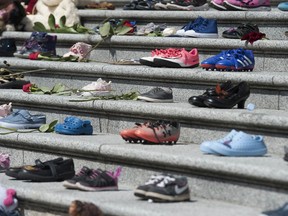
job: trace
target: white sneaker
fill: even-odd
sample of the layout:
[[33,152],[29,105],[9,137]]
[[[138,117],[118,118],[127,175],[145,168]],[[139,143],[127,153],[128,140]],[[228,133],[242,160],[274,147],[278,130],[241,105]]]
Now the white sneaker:
[[80,90],[81,94],[81,96],[85,97],[102,96],[109,95],[112,90],[111,85],[111,81],[108,82],[108,83],[100,78],[95,82],[92,82],[92,83],[85,86]]

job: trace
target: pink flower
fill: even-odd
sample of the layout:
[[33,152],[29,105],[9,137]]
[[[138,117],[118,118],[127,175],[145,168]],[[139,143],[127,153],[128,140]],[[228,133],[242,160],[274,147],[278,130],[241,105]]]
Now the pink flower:
[[30,82],[29,84],[23,85],[22,90],[25,92],[31,92],[31,89],[30,89],[32,85]]

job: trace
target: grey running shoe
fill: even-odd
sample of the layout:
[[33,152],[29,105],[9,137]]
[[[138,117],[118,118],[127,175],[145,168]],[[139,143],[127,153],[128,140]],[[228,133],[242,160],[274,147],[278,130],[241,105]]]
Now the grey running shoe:
[[173,102],[173,98],[172,89],[170,88],[159,88],[157,87],[152,89],[146,93],[144,93],[138,96],[138,100],[143,100],[149,102],[167,102],[165,103]]

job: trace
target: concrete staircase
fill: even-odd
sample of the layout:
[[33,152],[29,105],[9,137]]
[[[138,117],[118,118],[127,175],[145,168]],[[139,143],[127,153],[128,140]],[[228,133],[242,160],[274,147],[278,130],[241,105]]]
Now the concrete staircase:
[[[10,152],[13,166],[33,163],[39,157],[42,161],[61,156],[75,159],[76,172],[84,165],[96,168],[112,170],[119,166],[124,168],[119,182],[120,192],[87,193],[65,189],[60,183],[30,183],[11,180],[1,173],[0,184],[17,189],[22,210],[25,215],[65,215],[70,202],[76,199],[93,202],[101,208],[106,215],[125,216],[191,215],[200,216],[213,215],[218,216],[256,216],[265,210],[279,207],[288,200],[288,176],[287,163],[283,161],[283,148],[287,143],[288,119],[287,108],[288,88],[287,59],[288,43],[284,34],[288,17],[288,13],[281,12],[274,8],[271,12],[221,12],[213,10],[202,12],[150,11],[124,11],[119,8],[113,11],[89,10],[79,10],[84,25],[95,28],[96,23],[108,18],[127,18],[137,20],[140,26],[150,22],[162,23],[179,28],[199,15],[208,18],[216,18],[219,23],[219,33],[232,26],[236,26],[241,23],[250,21],[259,25],[260,31],[266,33],[269,40],[258,41],[246,47],[244,41],[220,38],[214,39],[170,38],[130,36],[115,36],[105,41],[91,53],[91,62],[83,63],[36,61],[14,58],[0,58],[0,62],[7,60],[14,70],[45,68],[45,72],[31,74],[25,78],[39,85],[52,86],[60,81],[73,89],[79,88],[99,78],[112,81],[113,88],[118,92],[140,91],[145,92],[155,86],[172,87],[176,103],[170,104],[154,104],[136,101],[114,101],[70,102],[71,99],[80,99],[76,96],[30,95],[18,90],[0,90],[0,103],[13,102],[14,107],[28,109],[35,113],[46,113],[48,122],[58,118],[61,122],[67,116],[72,115],[91,120],[95,131],[94,136],[65,136],[57,134],[29,133],[20,133],[0,136],[0,152]],[[240,47],[251,49],[255,52],[256,65],[254,72],[219,72],[205,71],[200,68],[186,69],[153,68],[140,65],[119,65],[112,63],[121,59],[136,59],[150,54],[151,48],[184,47],[188,49],[196,47],[200,52],[200,61],[225,49],[231,49]],[[162,204],[140,201],[133,196],[132,189],[145,181],[153,173],[163,171],[188,177],[191,191],[191,202]],[[205,140],[218,139],[226,135],[231,129],[242,130],[248,133],[264,135],[269,152],[266,157],[244,158],[231,158],[203,155],[199,149],[199,144]],[[228,79],[234,82],[247,81],[252,89],[247,103],[254,103],[257,107],[253,111],[233,109],[227,110],[200,108],[190,105],[187,101],[190,96],[202,94],[205,89]],[[177,145],[145,145],[125,143],[118,134],[120,130],[133,126],[134,122],[159,119],[175,120],[181,123],[181,137]],[[102,37],[95,35],[80,35],[58,34],[57,53],[62,55],[75,43],[81,41],[92,44],[99,42]],[[2,37],[15,37],[19,46],[30,36],[30,32],[3,32]],[[273,6],[279,3],[273,0]]]

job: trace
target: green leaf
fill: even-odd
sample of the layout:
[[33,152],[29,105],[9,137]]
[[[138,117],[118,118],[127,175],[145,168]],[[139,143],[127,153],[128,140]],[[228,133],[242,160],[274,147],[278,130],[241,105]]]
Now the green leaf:
[[58,120],[56,120],[52,121],[49,125],[49,128],[47,132],[54,132],[55,127],[58,122]]
[[125,35],[126,34],[134,28],[127,26],[123,26],[117,34],[118,35]]
[[49,129],[49,124],[44,124],[39,127],[39,131],[45,133],[43,132],[47,132]]
[[112,29],[110,22],[106,22],[106,24],[105,22],[101,28],[100,26],[99,32],[101,36],[101,37],[105,37],[109,36],[111,32],[111,27]]
[[57,83],[52,89],[51,91],[52,93],[56,93],[63,92],[65,90],[65,86],[61,83]]
[[72,27],[65,27],[63,28],[58,28],[53,30],[54,32],[59,33],[72,33],[77,34],[78,32]]
[[35,22],[33,28],[35,31],[43,32],[47,32],[47,30],[44,25],[40,22]]
[[50,14],[48,18],[48,23],[51,30],[55,30],[55,26],[56,22],[55,24],[55,18],[53,14]]
[[39,87],[40,90],[44,93],[49,93],[50,94],[51,93],[51,89],[47,87]]
[[61,29],[62,28],[65,27],[66,21],[66,16],[62,16],[59,21],[59,25]]

